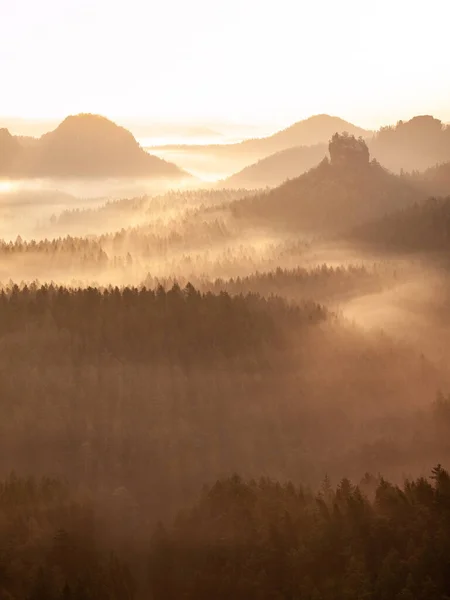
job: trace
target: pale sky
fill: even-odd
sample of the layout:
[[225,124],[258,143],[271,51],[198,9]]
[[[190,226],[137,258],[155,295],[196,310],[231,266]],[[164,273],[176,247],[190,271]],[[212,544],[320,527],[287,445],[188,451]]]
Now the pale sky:
[[0,0],[0,116],[59,117],[81,112],[101,113],[111,118],[134,117],[164,120],[210,121],[214,119],[264,123],[288,123],[322,112],[341,116],[363,126],[374,126],[426,113],[450,122],[450,51],[448,45],[450,0],[161,0]]

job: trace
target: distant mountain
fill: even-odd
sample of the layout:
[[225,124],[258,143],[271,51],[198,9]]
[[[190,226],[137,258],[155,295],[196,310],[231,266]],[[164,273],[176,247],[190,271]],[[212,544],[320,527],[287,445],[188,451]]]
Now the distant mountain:
[[276,187],[288,179],[297,177],[314,166],[326,156],[327,150],[326,144],[317,144],[310,146],[302,146],[290,148],[281,151],[262,159],[238,172],[225,180],[220,182],[221,186],[236,188],[244,187],[249,188]]
[[409,252],[444,251],[447,256],[450,249],[450,197],[442,199],[430,198],[424,201],[394,212],[364,224],[354,229],[349,236],[353,241],[357,241],[374,246],[379,249],[389,251]]
[[398,176],[388,172],[376,161],[370,161],[369,153],[366,143],[351,136],[335,134],[329,144],[330,160],[326,158],[316,167],[301,176],[265,193],[246,198],[231,205],[231,210],[236,218],[273,226],[280,226],[298,231],[302,230],[323,233],[337,232],[388,212],[407,206],[424,197],[424,193]]
[[12,177],[145,177],[155,178],[163,177],[180,179],[189,176],[175,165],[149,154],[142,149],[130,132],[101,116],[89,114],[81,114],[67,117],[55,130],[45,134],[35,143],[11,136],[9,132],[3,133],[0,142],[4,147],[0,153],[0,173]]
[[[228,163],[233,171],[238,171],[256,161],[260,160],[273,154],[293,147],[325,144],[335,132],[347,132],[352,135],[366,137],[371,136],[372,132],[365,130],[339,118],[327,115],[316,115],[294,124],[286,129],[267,137],[244,140],[238,143],[228,144],[193,145],[169,145],[158,147],[159,151],[173,151],[204,155],[213,160],[219,160]],[[298,170],[297,175],[302,172]]]
[[429,115],[417,116],[407,122],[399,121],[395,127],[383,127],[375,135],[369,144],[371,154],[385,166],[394,172],[419,170],[423,170],[442,162],[450,161],[450,127],[443,125],[441,121]]

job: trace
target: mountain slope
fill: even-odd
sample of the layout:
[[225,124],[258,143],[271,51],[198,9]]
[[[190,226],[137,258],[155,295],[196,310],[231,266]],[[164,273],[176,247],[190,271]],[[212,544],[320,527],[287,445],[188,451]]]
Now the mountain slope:
[[289,181],[266,193],[246,198],[233,204],[232,211],[236,218],[295,229],[312,230],[316,232],[336,232],[399,208],[407,206],[424,197],[424,193],[397,176],[388,172],[375,161],[370,162],[368,148],[364,141],[358,140],[352,136],[341,136],[336,133],[329,145],[331,160],[325,159],[316,167],[299,177]]
[[[13,167],[7,161],[3,162],[0,153],[0,172],[8,176],[33,177],[124,177],[129,176],[144,177],[167,177],[180,179],[189,176],[175,165],[147,153],[141,148],[130,132],[101,116],[89,114],[82,114],[67,117],[55,130],[44,135],[34,144],[22,144],[20,152],[16,156]],[[20,143],[16,138],[16,143]]]
[[323,159],[327,151],[327,146],[324,144],[318,144],[311,146],[302,146],[285,149],[262,159],[221,182],[221,185],[234,188],[247,187],[247,188],[270,187],[279,185],[288,179],[297,177],[314,166]]

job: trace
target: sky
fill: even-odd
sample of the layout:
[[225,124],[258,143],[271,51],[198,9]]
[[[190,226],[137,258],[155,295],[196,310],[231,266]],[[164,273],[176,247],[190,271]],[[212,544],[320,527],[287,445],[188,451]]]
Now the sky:
[[450,52],[448,48],[448,25],[450,18],[450,0],[226,0],[0,0],[0,115],[33,118],[60,118],[80,112],[94,112],[113,118],[146,118],[158,121],[214,122],[223,121],[286,125],[316,113],[335,114],[362,126],[375,127],[419,114],[431,114],[450,122]]

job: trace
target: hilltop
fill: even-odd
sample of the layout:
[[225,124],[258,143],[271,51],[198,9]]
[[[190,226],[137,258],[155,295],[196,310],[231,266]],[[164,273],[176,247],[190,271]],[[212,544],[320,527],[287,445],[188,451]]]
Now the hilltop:
[[0,174],[11,177],[163,177],[180,179],[189,176],[175,165],[149,154],[143,150],[130,132],[104,117],[91,114],[80,114],[67,117],[56,129],[43,135],[33,145],[20,138],[15,138],[5,130],[0,139],[3,147],[0,156]]
[[291,228],[326,232],[339,231],[390,211],[407,206],[424,197],[424,193],[400,177],[388,172],[375,160],[370,160],[369,151],[365,141],[352,136],[335,134],[329,144],[330,159],[326,158],[318,165],[299,177],[295,178],[268,192],[244,199],[233,204],[232,211],[236,218],[243,219]]

